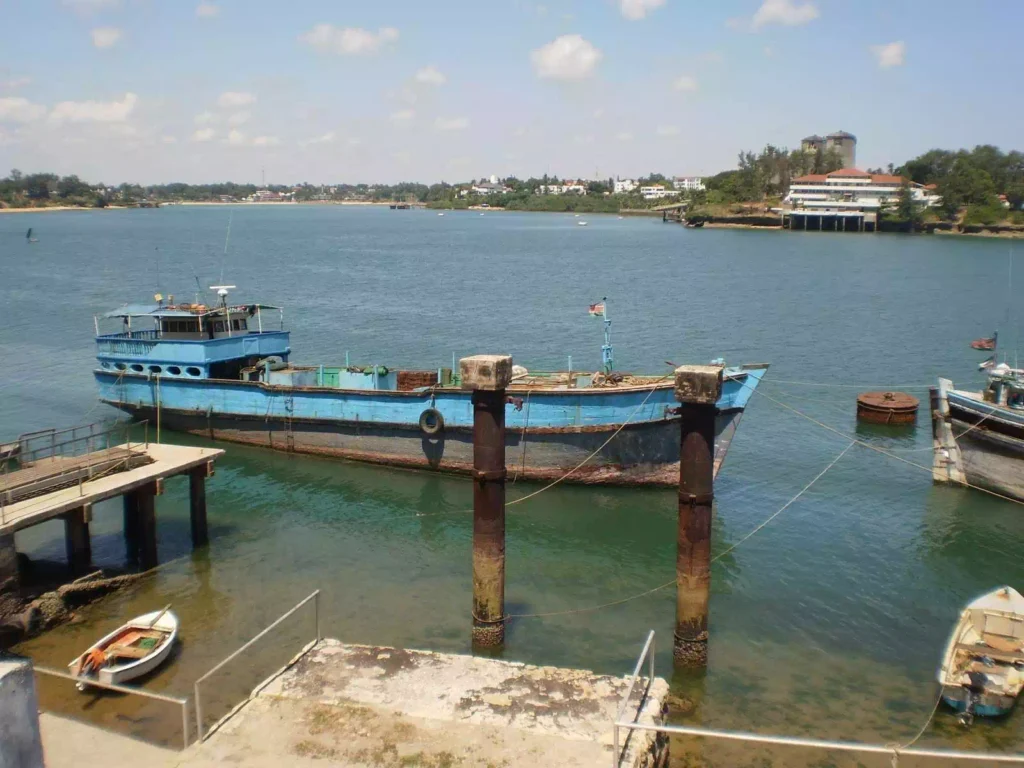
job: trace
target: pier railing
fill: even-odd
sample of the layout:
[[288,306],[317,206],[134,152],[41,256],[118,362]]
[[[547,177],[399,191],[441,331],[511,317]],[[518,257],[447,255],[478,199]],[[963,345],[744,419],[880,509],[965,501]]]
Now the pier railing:
[[[95,423],[60,430],[50,429],[22,434],[12,446],[17,446],[10,456],[0,462],[0,523],[6,522],[6,507],[42,493],[82,484],[127,462],[144,446],[148,448],[148,421],[135,422],[122,422],[111,426]],[[132,431],[142,431],[141,440],[132,441]],[[96,454],[94,462],[88,454]]]
[[613,768],[620,768],[624,750],[620,746],[620,729],[646,731],[662,734],[722,740],[754,744],[816,749],[840,752],[886,755],[890,757],[895,767],[902,756],[946,760],[957,760],[991,764],[1011,764],[1024,765],[1024,754],[1004,754],[988,752],[973,752],[889,744],[876,744],[773,735],[685,726],[648,724],[637,722],[647,696],[642,697],[633,719],[625,720],[624,715],[645,658],[649,658],[649,673],[648,688],[654,679],[654,631],[651,630],[639,657],[627,690],[613,724]]
[[40,666],[33,665],[36,673],[77,683],[83,683],[89,687],[113,691],[118,693],[138,696],[148,699],[179,706],[181,713],[182,749],[186,749],[190,743],[190,731],[189,704],[186,698],[164,695],[133,687],[101,682],[91,678],[81,678],[62,671]]
[[[194,685],[194,698],[198,741],[203,741],[248,702],[253,695],[264,688],[280,671],[294,664],[316,645],[321,640],[319,595],[320,591],[316,590],[289,610],[199,678]],[[275,667],[275,671],[267,677],[265,665],[261,682],[210,727],[204,727],[204,711],[202,687],[205,682],[222,669],[241,657],[246,656],[253,647],[286,621],[311,602],[313,607],[314,636],[299,649],[283,667]]]

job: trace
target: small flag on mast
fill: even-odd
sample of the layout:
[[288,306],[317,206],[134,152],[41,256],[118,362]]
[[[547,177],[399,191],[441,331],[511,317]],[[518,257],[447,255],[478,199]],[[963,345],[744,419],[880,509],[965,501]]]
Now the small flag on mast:
[[589,315],[596,317],[605,317],[605,304],[603,300],[602,302],[591,304],[589,306]]
[[979,370],[987,370],[994,367],[996,363],[996,355],[994,354],[984,361],[979,364]]

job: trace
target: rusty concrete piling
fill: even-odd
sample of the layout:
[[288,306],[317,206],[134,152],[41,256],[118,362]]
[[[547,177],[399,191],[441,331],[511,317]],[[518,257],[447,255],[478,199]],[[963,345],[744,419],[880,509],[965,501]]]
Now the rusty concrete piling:
[[474,645],[485,647],[501,646],[504,642],[505,534],[505,422],[506,388],[511,378],[512,357],[504,355],[478,355],[460,359],[461,388],[472,391],[473,421],[474,490],[472,639]]
[[723,368],[719,366],[681,366],[675,370],[675,398],[681,403],[680,472],[678,499],[677,556],[676,568],[677,590],[676,625],[674,634],[673,653],[677,665],[693,668],[703,668],[707,666],[708,610],[710,583],[710,564],[714,471],[714,444],[717,403],[721,393]]

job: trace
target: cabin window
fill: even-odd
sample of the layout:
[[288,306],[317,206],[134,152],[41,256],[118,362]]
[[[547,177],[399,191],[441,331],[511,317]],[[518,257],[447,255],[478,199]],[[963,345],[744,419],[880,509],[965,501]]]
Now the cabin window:
[[225,332],[225,326],[224,321],[215,321],[213,325],[214,327],[214,332],[216,333]]
[[186,372],[188,375],[197,377],[201,375],[201,370],[196,367],[187,367]]
[[181,370],[180,367],[174,366],[170,366],[167,368],[167,372],[172,375],[177,376],[181,374]]
[[142,372],[144,367],[140,364],[132,364],[131,367],[132,370],[138,372]]
[[149,367],[149,371],[153,373],[158,374],[162,373],[162,367],[157,365],[150,365]]
[[242,319],[235,319],[231,321],[233,330],[240,331],[247,330],[247,322],[244,318]]

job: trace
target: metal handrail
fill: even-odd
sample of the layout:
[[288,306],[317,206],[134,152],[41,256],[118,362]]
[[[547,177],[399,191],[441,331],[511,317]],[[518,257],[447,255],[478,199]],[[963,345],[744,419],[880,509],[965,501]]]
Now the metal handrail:
[[1003,754],[970,752],[912,747],[903,748],[897,745],[884,745],[854,742],[835,741],[797,737],[772,736],[745,732],[718,730],[684,726],[663,726],[624,722],[615,722],[616,727],[670,734],[704,737],[785,746],[813,748],[840,751],[885,754],[895,757],[903,755],[909,756],[1002,763],[1024,764],[1024,754],[1010,755]]
[[33,665],[35,671],[44,674],[78,683],[83,683],[88,686],[106,689],[121,693],[132,694],[168,703],[181,705],[182,711],[183,749],[187,749],[189,745],[189,736],[188,699],[151,692],[138,688],[109,683],[104,683],[92,678],[85,678],[45,667]]
[[204,741],[208,734],[204,732],[203,727],[200,686],[205,680],[235,659],[310,601],[314,601],[314,610],[316,633],[314,643],[306,646],[306,651],[321,640],[320,624],[319,599],[320,592],[319,588],[302,600],[223,660],[197,679],[194,685],[194,695],[197,726],[197,735],[200,742]]
[[[775,736],[745,732],[682,726],[643,724],[635,721],[623,721],[623,715],[638,678],[645,656],[649,656],[650,684],[654,681],[654,631],[651,630],[631,676],[630,683],[613,723],[613,768],[619,768],[621,761],[619,728],[659,733],[722,739],[763,744],[852,752],[890,755],[895,761],[901,755],[942,759],[976,761],[1000,763],[1024,764],[1024,754],[1009,755],[914,747],[902,747],[897,744],[886,745],[795,737]],[[642,701],[637,713],[638,718],[642,707]]]
[[[649,659],[649,675],[647,690],[649,690],[655,678],[654,657],[654,645],[655,631],[651,629],[639,656],[633,672],[631,676],[629,685],[617,712],[613,729],[613,745],[614,765],[618,767],[620,760],[619,723],[622,718],[639,676],[645,657]],[[641,699],[641,707],[646,694],[646,690],[644,695]],[[638,707],[638,717],[640,708]]]

